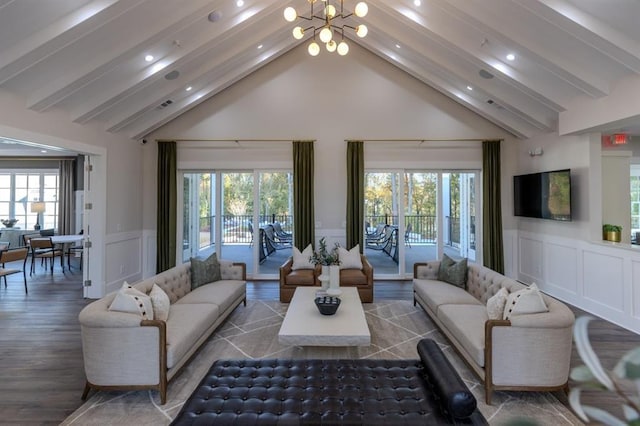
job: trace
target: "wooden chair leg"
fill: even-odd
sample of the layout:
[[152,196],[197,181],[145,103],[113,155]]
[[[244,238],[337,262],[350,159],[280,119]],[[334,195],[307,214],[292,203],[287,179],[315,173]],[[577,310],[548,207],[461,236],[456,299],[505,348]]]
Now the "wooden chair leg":
[[81,398],[83,401],[87,399],[88,393],[90,392],[91,388],[91,387],[88,381],[85,383],[85,387]]

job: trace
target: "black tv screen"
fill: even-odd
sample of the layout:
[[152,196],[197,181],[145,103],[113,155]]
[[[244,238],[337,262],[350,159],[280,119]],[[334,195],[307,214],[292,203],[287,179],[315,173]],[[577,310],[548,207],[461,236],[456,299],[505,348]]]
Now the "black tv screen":
[[571,180],[570,169],[538,173],[514,176],[514,215],[524,217],[539,218],[563,221],[571,221]]

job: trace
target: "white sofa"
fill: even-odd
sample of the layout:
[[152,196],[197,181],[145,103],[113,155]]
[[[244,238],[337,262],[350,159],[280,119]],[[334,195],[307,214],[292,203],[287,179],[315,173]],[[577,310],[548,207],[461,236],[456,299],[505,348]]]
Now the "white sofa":
[[568,390],[568,380],[572,347],[572,331],[575,318],[571,310],[557,299],[541,294],[549,312],[514,315],[509,320],[488,318],[486,301],[504,286],[511,294],[527,286],[481,265],[468,263],[466,289],[438,280],[439,261],[414,264],[414,305],[418,302],[450,341],[466,362],[484,382],[487,404],[491,404],[492,390],[526,390],[535,391]]
[[191,291],[191,265],[187,262],[138,283],[132,286],[148,295],[155,282],[169,296],[170,304],[168,320],[143,320],[140,315],[108,310],[117,292],[111,293],[85,307],[79,314],[83,347],[84,365],[87,381],[82,398],[86,399],[91,388],[104,390],[121,389],[126,390],[155,389],[159,391],[162,405],[166,402],[167,383],[237,306],[243,301],[246,307],[246,264],[220,260],[222,280],[203,285]]

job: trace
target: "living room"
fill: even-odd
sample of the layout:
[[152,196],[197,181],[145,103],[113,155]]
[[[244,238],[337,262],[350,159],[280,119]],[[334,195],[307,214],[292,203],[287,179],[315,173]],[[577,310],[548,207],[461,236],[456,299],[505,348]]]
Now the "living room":
[[[346,58],[326,54],[310,60],[303,43],[204,102],[145,136],[146,144],[130,139],[128,134],[105,132],[102,122],[73,123],[69,112],[55,108],[40,112],[25,108],[25,98],[3,86],[0,98],[0,136],[64,147],[89,156],[94,160],[92,235],[91,297],[98,297],[121,286],[123,280],[134,282],[155,274],[157,139],[178,140],[178,170],[290,170],[292,163],[291,143],[271,141],[315,140],[315,197],[316,235],[345,243],[346,140],[365,140],[365,166],[372,170],[482,170],[480,143],[486,139],[502,139],[502,210],[505,252],[505,274],[528,283],[535,281],[545,293],[640,333],[637,315],[640,297],[636,289],[638,256],[632,247],[602,242],[602,165],[601,131],[596,126],[613,127],[623,116],[637,116],[637,106],[631,105],[618,116],[610,109],[592,104],[574,105],[561,117],[559,130],[522,139],[482,116],[363,47],[353,43]],[[566,168],[572,169],[573,197],[573,220],[567,223],[513,217],[513,175]],[[620,84],[609,96],[612,101],[629,102],[624,93],[635,92],[636,80]],[[215,140],[256,140],[250,148],[220,148]],[[544,155],[529,155],[539,149]]]

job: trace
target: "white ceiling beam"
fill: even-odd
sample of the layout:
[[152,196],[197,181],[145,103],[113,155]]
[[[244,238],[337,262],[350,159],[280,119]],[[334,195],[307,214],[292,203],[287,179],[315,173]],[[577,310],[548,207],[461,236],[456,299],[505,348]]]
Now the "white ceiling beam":
[[226,72],[212,76],[212,80],[207,85],[197,92],[165,109],[160,111],[145,120],[137,120],[129,129],[128,135],[131,139],[138,140],[167,123],[214,96],[255,71],[282,55],[296,46],[288,35],[283,37],[281,42],[259,55],[250,52],[225,64]]
[[386,49],[377,43],[369,43],[369,40],[366,38],[358,40],[358,44],[387,61],[391,62],[401,69],[420,81],[426,84],[458,103],[471,110],[489,121],[511,133],[518,138],[527,138],[532,136],[534,132],[534,128],[522,120],[513,116],[506,110],[500,110],[469,96],[457,87],[452,85],[446,80],[437,74],[430,72],[423,64],[411,62],[398,57],[395,52],[390,49]]
[[448,14],[436,7],[429,9],[429,20],[408,8],[398,5],[392,6],[380,0],[373,0],[369,8],[375,7],[389,16],[402,21],[406,26],[415,28],[434,42],[439,43],[460,56],[468,56],[470,62],[474,62],[479,69],[487,69],[493,74],[545,105],[557,111],[564,110],[563,104],[567,103],[570,99],[551,89],[541,81],[537,80],[498,60],[493,56],[481,50],[482,35],[479,35],[473,39],[466,39],[461,34],[459,23]]
[[[158,72],[153,72],[152,65],[126,79],[121,80],[117,85],[110,85],[107,90],[101,91],[101,96],[89,99],[80,106],[74,109],[71,114],[74,122],[84,123],[113,107],[146,86],[161,78],[167,73],[194,59],[210,50],[212,35],[203,30],[196,39],[191,39],[189,45],[182,48],[162,60],[167,65]],[[282,12],[271,7],[274,1],[261,2],[252,8],[241,11],[234,16],[227,16],[224,21],[219,21],[216,30],[221,32],[214,39],[217,44],[244,31],[248,31],[252,25],[270,17],[277,12],[280,16]]]
[[[546,131],[556,130],[557,120],[557,113],[521,91],[514,90],[511,86],[496,78],[489,80],[479,77],[478,68],[471,62],[467,62],[468,56],[460,57],[445,50],[442,46],[432,43],[425,43],[423,35],[411,29],[407,30],[406,24],[392,19],[383,20],[373,14],[366,20],[370,29],[369,36],[365,39],[369,45],[385,45],[388,50],[394,52],[394,57],[413,58],[419,58],[421,63],[427,62],[429,69],[463,92],[470,84],[474,90],[472,97],[478,98],[484,96],[479,102],[486,102],[490,99],[497,104],[502,105],[538,129]],[[356,43],[363,39],[355,38]],[[395,47],[396,41],[401,47]],[[394,59],[384,58],[392,62]]]
[[[179,79],[168,81],[163,80],[149,86],[142,91],[114,109],[106,125],[106,130],[110,132],[118,132],[140,117],[152,112],[163,102],[168,99],[175,101],[190,96],[184,89],[190,85],[196,93],[200,88],[209,85],[210,81],[215,80],[217,75],[222,75],[228,72],[227,67],[232,64],[249,55],[263,56],[265,51],[270,51],[269,46],[282,46],[287,50],[299,44],[286,30],[287,22],[282,20],[284,26],[266,25],[256,25],[251,37],[240,36],[227,40],[226,43],[218,42],[209,46],[208,60],[204,62],[199,61],[196,67],[189,68],[184,65]],[[258,49],[257,45],[262,45],[263,49]]]
[[527,60],[535,62],[580,90],[585,94],[595,98],[606,95],[609,91],[609,81],[592,72],[593,68],[588,68],[570,61],[571,57],[567,52],[557,52],[556,46],[541,45],[534,39],[525,36],[519,31],[516,23],[511,21],[506,14],[501,15],[500,3],[504,3],[504,0],[483,0],[482,4],[465,0],[431,0],[438,1],[438,6],[487,35],[487,39],[492,41],[497,40],[506,47],[518,52],[520,56],[525,55]]
[[136,38],[129,37],[122,40],[112,52],[98,52],[80,66],[69,69],[65,74],[50,84],[32,93],[27,102],[28,108],[41,112],[62,101],[83,87],[98,79],[112,69],[136,55],[140,55],[143,50],[187,26],[192,24],[195,20],[200,19],[211,11],[212,6],[210,0],[194,0],[180,5],[180,13],[185,14],[182,18],[168,14],[161,19],[154,19],[141,25]]
[[[636,73],[640,73],[640,43],[599,20],[595,17],[580,10],[567,1],[559,0],[512,0],[566,32],[592,46],[603,54]],[[615,3],[611,2],[611,7],[616,7]]]
[[91,2],[13,46],[0,57],[0,84],[4,83],[77,40],[96,28],[105,24],[131,9],[144,0],[98,0]]

